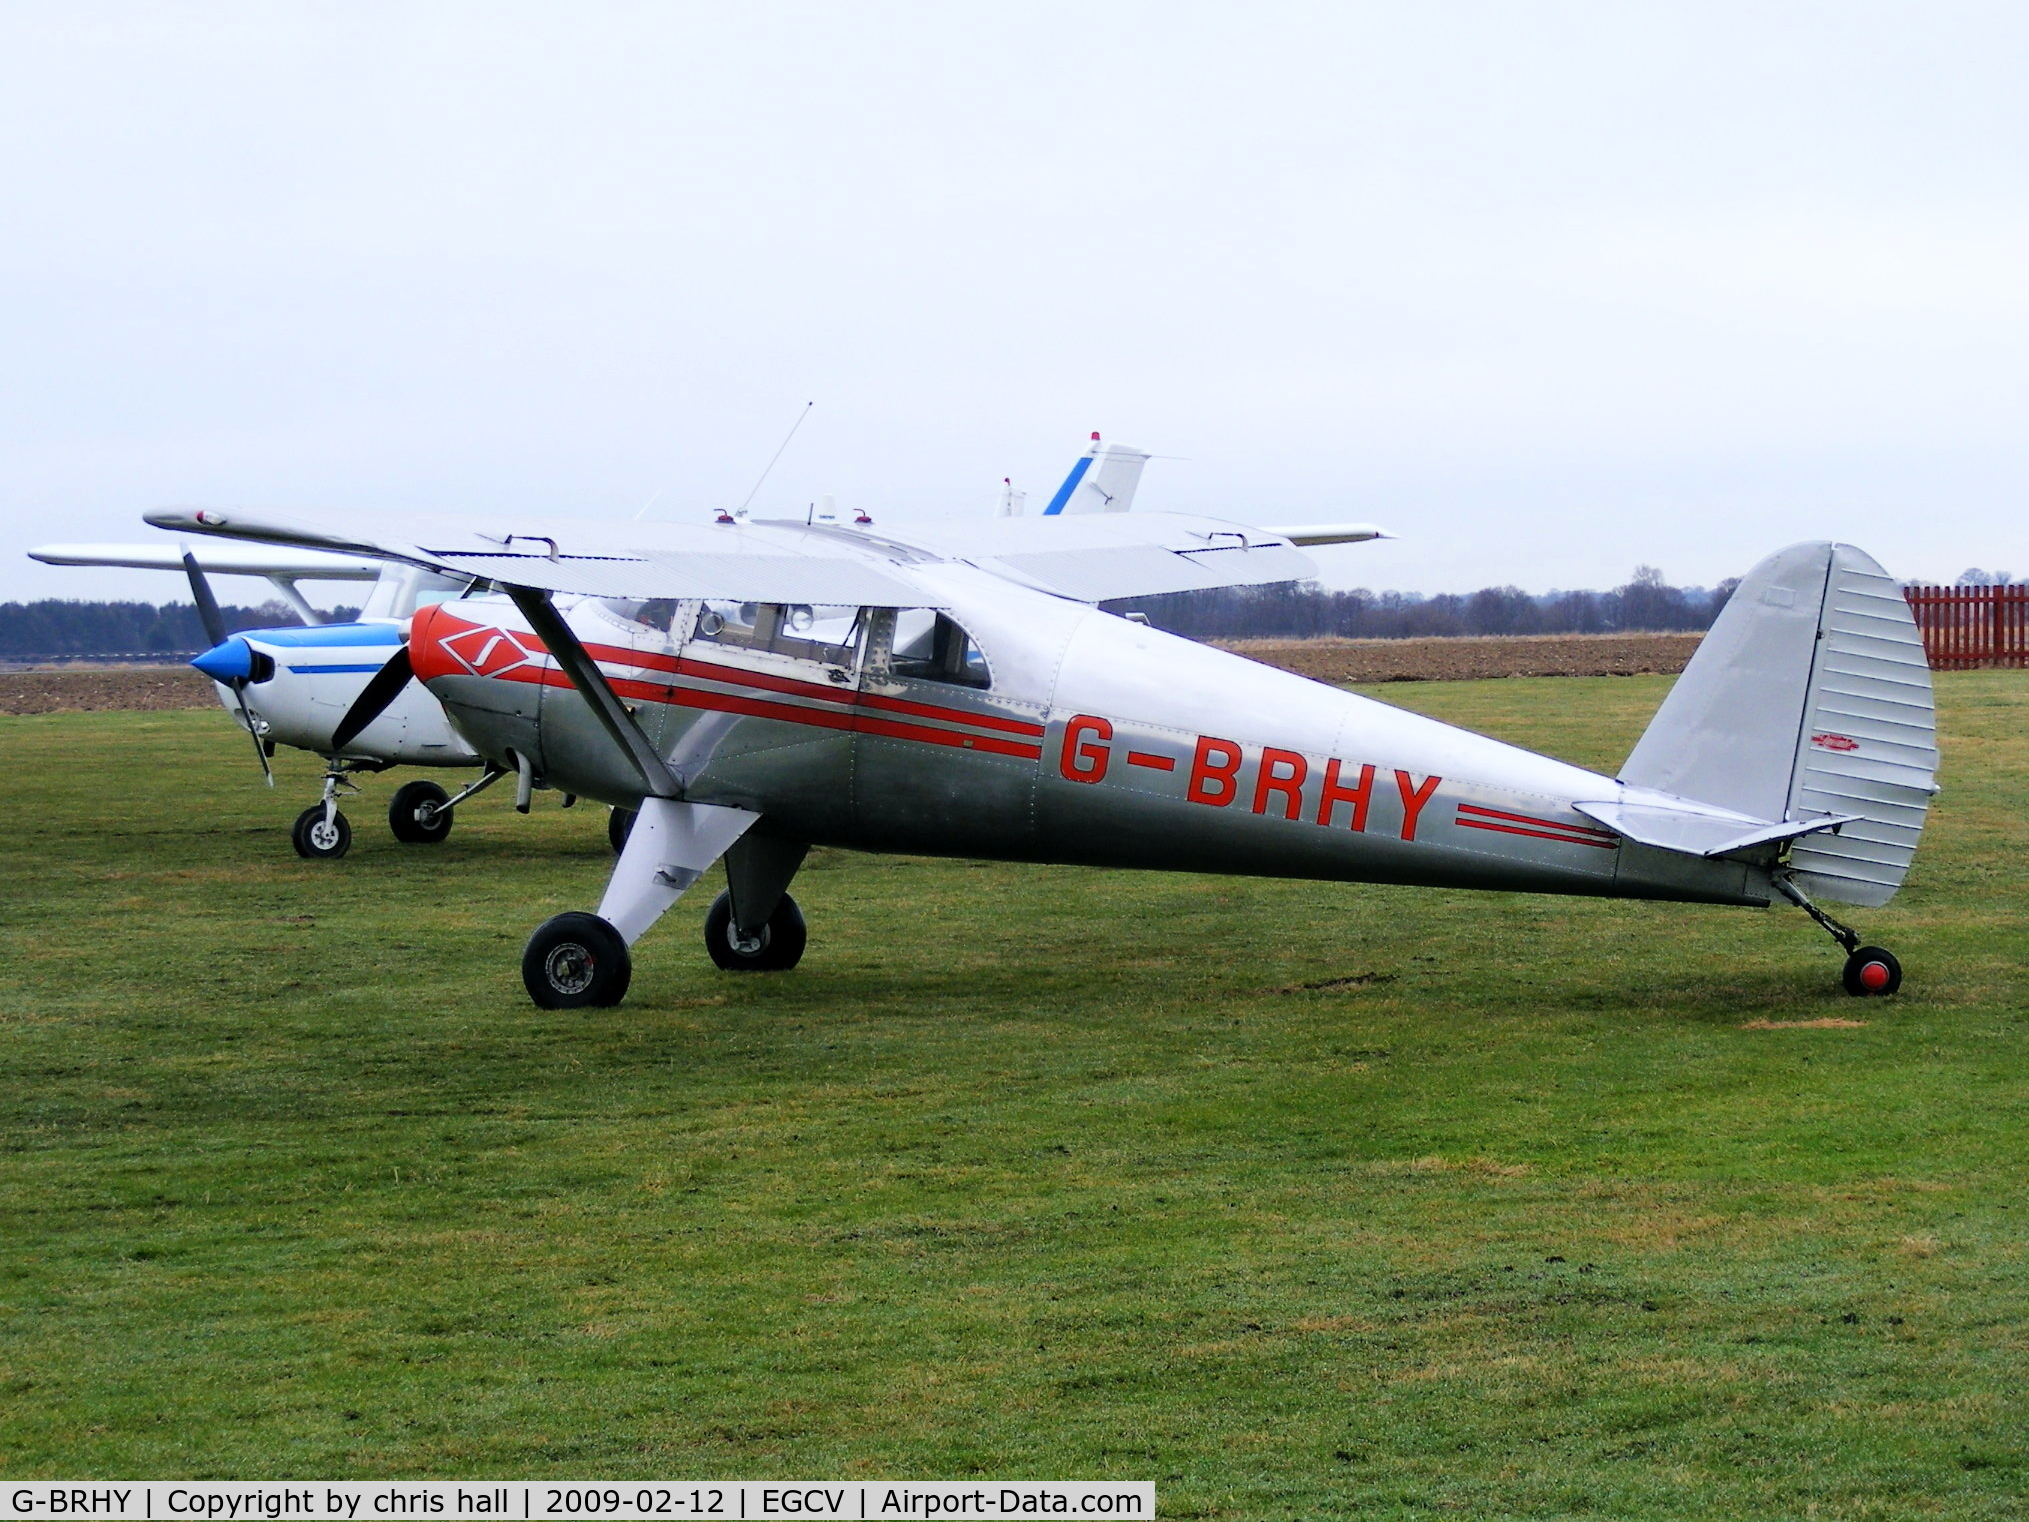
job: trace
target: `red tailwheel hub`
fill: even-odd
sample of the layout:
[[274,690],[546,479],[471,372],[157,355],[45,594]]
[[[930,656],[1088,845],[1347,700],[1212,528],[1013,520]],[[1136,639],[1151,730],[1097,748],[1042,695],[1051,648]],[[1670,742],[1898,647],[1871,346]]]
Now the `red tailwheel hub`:
[[1855,996],[1884,996],[1895,993],[1902,982],[1902,969],[1893,954],[1880,947],[1860,947],[1849,956],[1843,972],[1843,984],[1848,993]]

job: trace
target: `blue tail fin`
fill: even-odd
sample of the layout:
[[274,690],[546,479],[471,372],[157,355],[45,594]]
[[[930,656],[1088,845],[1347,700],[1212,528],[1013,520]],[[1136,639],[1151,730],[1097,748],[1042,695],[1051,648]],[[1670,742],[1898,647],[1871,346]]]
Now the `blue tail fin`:
[[1118,444],[1102,444],[1100,434],[1094,432],[1088,450],[1079,458],[1045,510],[1044,516],[1072,513],[1128,512],[1149,454]]

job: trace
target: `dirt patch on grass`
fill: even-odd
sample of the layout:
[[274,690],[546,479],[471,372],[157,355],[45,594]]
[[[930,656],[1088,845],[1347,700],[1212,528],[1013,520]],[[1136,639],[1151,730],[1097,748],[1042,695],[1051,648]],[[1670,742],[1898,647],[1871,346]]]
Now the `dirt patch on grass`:
[[1304,676],[1330,683],[1463,680],[1531,676],[1589,676],[1681,673],[1703,636],[1696,633],[1642,633],[1609,635],[1564,635],[1485,638],[1250,640],[1216,642],[1220,647]]
[[1853,1029],[1864,1028],[1869,1022],[1835,1017],[1826,1017],[1799,1021],[1774,1021],[1759,1019],[1743,1023],[1739,1028],[1746,1030],[1818,1029]]
[[1326,992],[1373,986],[1395,982],[1396,975],[1388,973],[1366,972],[1356,974],[1270,988],[1263,991],[1270,994],[1283,995],[1310,992]]
[[186,666],[154,666],[150,667],[71,668],[21,672],[0,672],[0,715],[21,715],[63,712],[199,710],[216,705],[215,689],[209,679]]

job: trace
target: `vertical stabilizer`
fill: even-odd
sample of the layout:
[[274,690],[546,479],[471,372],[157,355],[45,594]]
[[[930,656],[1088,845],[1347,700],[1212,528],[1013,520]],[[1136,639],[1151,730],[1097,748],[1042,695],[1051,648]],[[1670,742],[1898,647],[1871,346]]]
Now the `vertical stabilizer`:
[[1090,448],[1080,457],[1044,511],[1044,516],[1129,511],[1145,463],[1150,457],[1147,453],[1117,444],[1103,444],[1099,433],[1092,434]]
[[1862,905],[1886,904],[1907,874],[1934,786],[1937,758],[1931,685],[1921,637],[1898,586],[1871,558],[1851,546],[1812,542],[1779,551],[1756,566],[1741,583],[1620,772],[1623,782],[1777,823],[1858,814],[1853,823],[1797,841],[1789,859],[1799,885],[1810,894]]

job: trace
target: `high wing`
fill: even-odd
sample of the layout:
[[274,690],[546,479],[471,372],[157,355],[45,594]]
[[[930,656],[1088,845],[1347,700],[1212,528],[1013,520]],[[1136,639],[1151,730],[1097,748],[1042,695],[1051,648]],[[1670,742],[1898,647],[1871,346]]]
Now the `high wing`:
[[[211,542],[192,549],[202,572],[219,575],[241,575],[308,580],[374,581],[385,567],[381,560],[266,547],[258,549]],[[29,557],[43,563],[62,566],[129,568],[185,572],[184,545],[164,541],[152,543],[55,543],[28,550]]]
[[[1024,587],[1084,602],[1312,578],[1318,568],[1285,534],[1224,520],[1173,514],[1140,513],[916,523],[866,528],[784,521],[750,521],[695,525],[555,517],[479,519],[443,515],[289,514],[257,510],[171,509],[146,516],[157,528],[394,561],[546,591],[633,598],[714,598],[761,602],[936,606],[940,598],[915,571],[943,564],[966,564]],[[1365,525],[1332,527],[1335,543]]]

